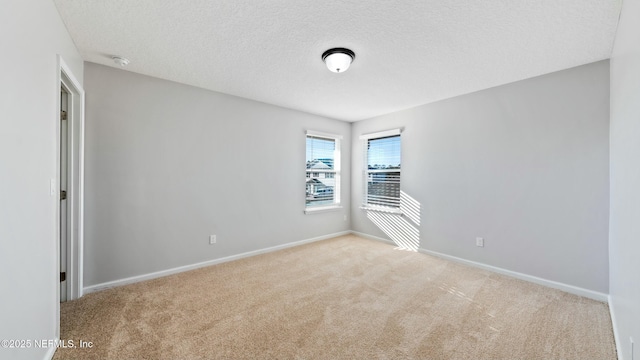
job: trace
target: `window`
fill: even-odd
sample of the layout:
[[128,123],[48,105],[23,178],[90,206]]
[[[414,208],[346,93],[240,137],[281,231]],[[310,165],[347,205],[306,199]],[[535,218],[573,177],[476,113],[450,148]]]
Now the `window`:
[[310,211],[322,209],[338,208],[340,201],[340,136],[307,131],[306,142],[306,210]]
[[382,210],[399,211],[400,205],[401,154],[401,142],[400,129],[360,136],[365,142],[365,157],[364,188],[363,207],[368,208],[378,208]]

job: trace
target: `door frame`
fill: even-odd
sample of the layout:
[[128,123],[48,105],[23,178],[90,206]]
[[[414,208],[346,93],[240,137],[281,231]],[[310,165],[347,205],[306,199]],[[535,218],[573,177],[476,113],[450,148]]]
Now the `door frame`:
[[[66,110],[68,116],[72,116],[73,112],[69,105],[71,105],[70,92],[66,76],[62,81],[60,92],[61,100],[60,105],[61,109],[60,116],[60,166],[58,186],[60,190],[60,198],[59,202],[60,216],[60,271],[66,273],[68,264],[68,254],[67,247],[69,243],[69,236],[68,232],[70,223],[69,215],[70,211],[67,207],[67,200],[62,198],[62,192],[68,190],[67,186],[69,173],[68,163],[70,152],[68,144],[69,127],[67,117],[63,121],[62,114],[62,109]],[[68,301],[69,292],[67,288],[68,281],[60,281],[60,302]]]
[[59,282],[60,260],[60,202],[59,198],[60,186],[60,133],[61,129],[60,110],[61,97],[60,92],[62,86],[68,93],[68,150],[68,174],[67,205],[68,220],[67,263],[67,300],[79,299],[83,294],[83,257],[84,213],[84,162],[85,120],[85,96],[84,89],[62,57],[58,54],[57,59],[56,90],[55,133],[56,177],[55,205],[56,243],[56,284],[57,322],[59,331],[60,286]]

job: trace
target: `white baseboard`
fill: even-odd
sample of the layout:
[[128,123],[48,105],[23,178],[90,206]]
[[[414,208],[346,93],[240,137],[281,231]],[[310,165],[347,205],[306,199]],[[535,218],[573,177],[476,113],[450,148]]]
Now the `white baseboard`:
[[[50,346],[45,354],[44,359],[45,360],[51,360],[55,354],[55,352],[57,349],[56,345],[51,347]],[[59,339],[57,336],[55,339],[55,343],[57,344],[59,340]]]
[[240,259],[266,253],[284,249],[331,238],[351,234],[351,231],[344,231],[303,240],[275,246],[252,251],[207,261],[160,271],[126,278],[107,282],[89,286],[83,289],[83,294],[87,294],[95,292],[147,280],[153,279],[187,271]]
[[[355,231],[344,231],[267,248],[252,251],[212,260],[141,275],[126,278],[107,282],[89,286],[83,289],[83,294],[86,294],[111,288],[170,275],[235,260],[288,248],[344,235],[353,234],[361,237],[384,242],[391,244],[395,244],[391,240]],[[419,252],[490,271],[560,290],[581,296],[604,302],[608,302],[609,298],[607,294],[586,289],[529,275],[481,263],[441,253],[420,248]]]
[[360,237],[383,242],[390,244],[396,244],[391,240],[387,239],[368,234],[355,231],[351,231],[352,234]]
[[[420,247],[419,252],[442,258],[448,260],[479,268],[530,282],[564,291],[569,293],[604,302],[609,302],[608,294],[582,288],[546,279],[493,266],[457,257],[421,248]],[[393,241],[379,237],[354,231],[352,231],[352,234],[371,239],[393,244]]]
[[609,295],[608,298],[608,302],[613,331],[614,336],[614,340],[616,345],[617,358],[620,360],[624,360],[624,358],[621,347],[621,339],[619,338],[619,334],[617,328],[617,323],[612,300],[611,295]]

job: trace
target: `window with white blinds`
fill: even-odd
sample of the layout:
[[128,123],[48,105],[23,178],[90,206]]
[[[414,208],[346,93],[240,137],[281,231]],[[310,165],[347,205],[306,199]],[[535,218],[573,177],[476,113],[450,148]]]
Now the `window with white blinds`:
[[380,133],[365,135],[361,138],[365,140],[365,157],[366,164],[364,184],[365,192],[364,197],[363,206],[368,208],[375,207],[385,208],[395,210],[400,208],[401,152],[401,142],[400,129]]
[[316,209],[326,207],[334,207],[340,203],[340,136],[307,131],[306,142],[306,209]]

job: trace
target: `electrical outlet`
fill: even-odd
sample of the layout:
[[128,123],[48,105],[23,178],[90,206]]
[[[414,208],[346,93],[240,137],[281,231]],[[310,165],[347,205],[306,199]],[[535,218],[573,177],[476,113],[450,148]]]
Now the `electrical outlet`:
[[484,239],[481,237],[477,237],[476,240],[476,246],[480,247],[484,247]]
[[347,221],[347,215],[344,215],[344,221]]
[[217,240],[217,236],[215,235],[210,235],[209,238],[209,244],[211,245],[215,244]]

